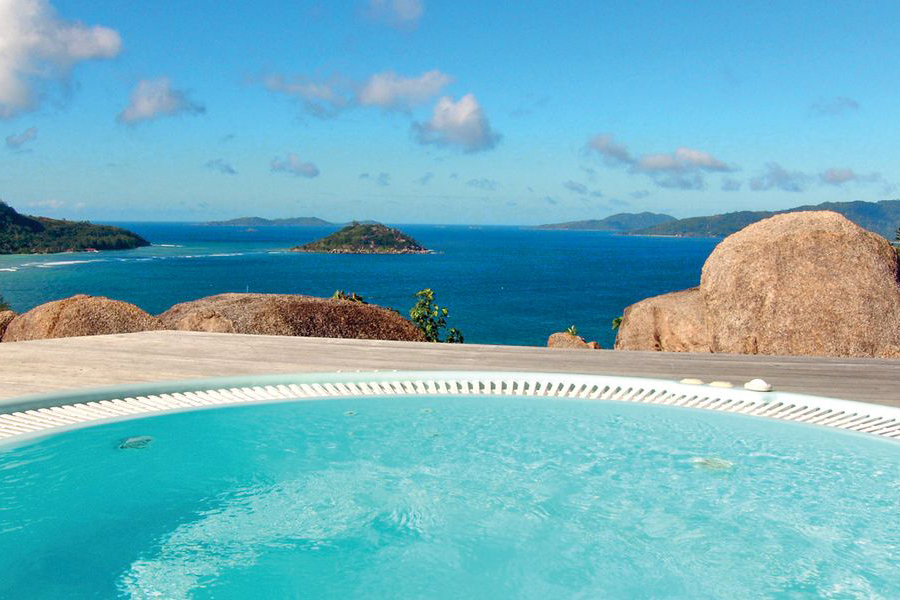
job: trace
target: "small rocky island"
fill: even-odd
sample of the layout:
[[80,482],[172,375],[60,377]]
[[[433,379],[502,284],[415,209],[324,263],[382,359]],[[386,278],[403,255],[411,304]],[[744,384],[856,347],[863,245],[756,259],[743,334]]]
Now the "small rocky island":
[[0,254],[54,253],[72,251],[117,250],[129,249],[151,245],[143,237],[119,227],[22,215],[5,203],[0,200]]
[[291,248],[293,252],[322,253],[361,254],[414,254],[429,253],[430,251],[419,244],[411,237],[396,229],[380,224],[363,224],[355,222],[324,238],[304,245]]

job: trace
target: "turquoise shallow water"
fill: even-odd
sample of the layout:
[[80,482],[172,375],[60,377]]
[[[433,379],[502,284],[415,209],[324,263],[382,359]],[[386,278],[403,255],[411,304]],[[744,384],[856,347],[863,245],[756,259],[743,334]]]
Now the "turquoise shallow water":
[[415,292],[428,286],[436,291],[437,303],[451,308],[450,324],[461,329],[469,342],[532,345],[544,345],[549,334],[575,324],[581,334],[610,348],[615,337],[609,323],[630,304],[648,296],[698,285],[701,266],[717,240],[633,237],[594,232],[540,231],[508,227],[403,226],[403,230],[439,253],[431,255],[361,256],[288,253],[284,249],[329,234],[334,228],[266,227],[253,231],[231,227],[209,227],[186,224],[123,223],[156,245],[131,251],[75,254],[0,256],[0,293],[20,312],[42,303],[80,293],[107,296],[131,302],[156,315],[175,303],[224,292],[298,293],[328,297],[337,289],[359,293],[370,301],[408,313]]
[[[339,399],[238,407],[160,416],[77,430],[0,450],[0,598],[168,598],[900,598],[900,453],[895,443],[822,428],[670,407],[537,398],[405,398]],[[119,449],[122,439],[149,435],[150,445],[140,449]]]

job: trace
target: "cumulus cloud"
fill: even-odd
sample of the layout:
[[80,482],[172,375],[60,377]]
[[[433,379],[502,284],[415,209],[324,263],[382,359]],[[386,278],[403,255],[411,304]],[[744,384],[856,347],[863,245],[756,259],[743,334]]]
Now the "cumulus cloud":
[[578,194],[585,195],[588,193],[588,189],[585,185],[578,182],[572,180],[568,180],[562,185],[567,189]]
[[289,153],[285,159],[276,158],[271,161],[270,167],[273,172],[283,172],[308,178],[317,177],[320,173],[319,169],[311,162],[304,162],[296,153]]
[[38,105],[42,83],[65,81],[77,63],[89,60],[114,58],[121,50],[121,38],[115,30],[101,26],[91,26],[61,19],[47,0],[0,0],[0,118],[11,118]]
[[368,14],[375,20],[399,29],[411,29],[416,27],[424,12],[424,5],[422,0],[368,0]]
[[390,71],[373,74],[364,81],[357,82],[337,75],[326,78],[310,78],[302,75],[289,78],[276,74],[265,75],[258,80],[266,89],[299,99],[307,113],[320,118],[328,118],[336,116],[345,110],[360,106],[407,112],[413,108],[429,101],[438,95],[444,87],[453,81],[452,77],[437,70],[431,70],[416,76],[406,77]]
[[637,170],[643,172],[684,172],[698,170],[716,172],[730,171],[735,170],[707,153],[689,148],[682,147],[670,154],[652,154],[641,157],[633,167]]
[[36,139],[37,135],[37,127],[30,127],[20,134],[13,134],[6,137],[5,140],[7,147],[14,150],[18,150],[25,144]]
[[629,165],[633,164],[634,160],[628,150],[622,145],[617,143],[611,134],[599,134],[592,137],[588,143],[588,148],[593,150],[601,156],[606,164],[610,166]]
[[228,162],[221,158],[208,160],[204,165],[208,168],[219,172],[223,174],[232,175],[236,175],[237,173],[236,169]]
[[423,123],[415,122],[412,126],[412,132],[415,138],[420,144],[450,147],[458,147],[469,154],[494,148],[501,138],[499,134],[493,131],[477,100],[473,94],[468,94],[456,101],[447,96],[440,98],[429,121]]
[[289,78],[274,73],[261,78],[262,85],[270,91],[285,94],[299,99],[308,113],[321,118],[334,117],[352,104],[351,82],[337,76],[326,79],[315,80],[302,75]]
[[417,77],[404,77],[390,71],[372,75],[360,88],[356,97],[359,104],[363,106],[374,106],[389,110],[409,111],[413,107],[427,102],[438,95],[442,89],[453,81],[452,77],[437,70],[430,70]]
[[764,173],[758,176],[751,178],[749,182],[750,189],[754,191],[765,191],[773,189],[792,192],[801,192],[806,189],[810,181],[810,177],[804,173],[797,171],[790,171],[775,162],[770,162],[766,164]]
[[847,97],[839,97],[831,99],[821,99],[809,106],[812,113],[822,116],[835,116],[857,111],[860,107],[859,103],[855,100]]
[[706,187],[703,174],[714,172],[729,172],[737,170],[736,167],[727,164],[706,152],[682,146],[671,153],[648,154],[641,156],[635,156],[623,145],[617,142],[612,134],[598,134],[589,139],[587,146],[588,151],[596,152],[603,160],[606,165],[612,167],[627,167],[630,173],[648,175],[659,187],[683,189],[702,189]]
[[491,191],[496,190],[498,186],[498,182],[492,179],[486,178],[479,178],[475,179],[467,180],[466,185],[473,187],[479,188],[486,191]]
[[201,114],[205,112],[205,107],[191,100],[184,91],[172,88],[169,79],[165,77],[151,79],[140,80],[131,93],[129,105],[118,115],[117,120],[121,123],[132,125],[165,116],[175,116],[181,114]]
[[818,174],[820,179],[825,184],[836,186],[841,186],[847,183],[873,183],[882,181],[881,173],[860,174],[849,168],[832,167]]

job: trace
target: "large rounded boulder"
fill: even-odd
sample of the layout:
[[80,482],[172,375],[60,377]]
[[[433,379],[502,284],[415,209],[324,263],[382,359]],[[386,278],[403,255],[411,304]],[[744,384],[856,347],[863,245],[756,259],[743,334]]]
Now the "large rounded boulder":
[[243,294],[234,293],[217,295],[175,305],[158,317],[166,329],[228,333],[412,341],[425,341],[422,333],[410,322],[395,312],[378,306],[348,300],[328,299],[297,295],[257,294]]
[[3,342],[23,341],[55,338],[126,333],[160,329],[160,325],[155,318],[139,308],[131,304],[106,298],[83,295],[77,295],[69,298],[40,305],[27,312],[17,316],[8,324],[2,338]]
[[712,252],[703,267],[699,289],[653,297],[627,308],[616,341],[616,349],[826,356],[900,357],[900,290],[897,252],[882,236],[866,231],[837,213],[826,211],[785,213],[757,222],[724,239]]
[[707,322],[714,350],[718,352],[801,355],[859,356],[894,356],[900,353],[900,294],[897,253],[883,237],[863,229],[837,213],[828,211],[785,213],[753,224],[723,240],[714,250],[703,267],[700,287],[706,307]]

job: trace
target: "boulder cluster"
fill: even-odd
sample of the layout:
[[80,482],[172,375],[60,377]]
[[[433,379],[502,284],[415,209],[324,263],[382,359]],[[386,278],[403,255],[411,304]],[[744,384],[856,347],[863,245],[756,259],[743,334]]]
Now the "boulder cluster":
[[753,354],[879,357],[900,357],[900,290],[897,252],[886,239],[860,227],[832,211],[784,213],[758,222],[724,239],[713,251],[703,266],[699,287],[646,299],[626,308],[615,343],[615,349]]
[[382,307],[346,300],[320,298],[298,295],[254,294],[222,294],[176,305],[160,315],[154,317],[132,304],[103,297],[80,295],[44,304],[20,315],[8,311],[0,312],[0,338],[5,342],[94,335],[128,333],[166,329],[172,330],[316,337],[423,341],[424,337],[417,327],[396,312]]

